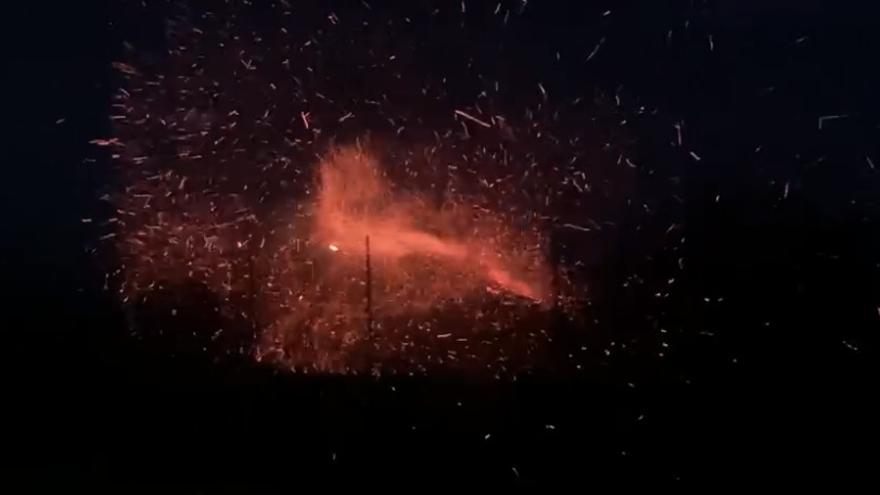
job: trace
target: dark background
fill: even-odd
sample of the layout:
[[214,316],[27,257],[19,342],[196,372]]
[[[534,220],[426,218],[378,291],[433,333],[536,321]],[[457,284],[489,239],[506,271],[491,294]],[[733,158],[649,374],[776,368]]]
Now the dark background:
[[[516,381],[487,381],[458,376],[381,379],[290,375],[241,360],[215,364],[203,357],[131,340],[113,295],[102,291],[103,274],[85,247],[95,239],[79,220],[96,212],[95,193],[109,180],[88,141],[108,133],[107,115],[113,84],[112,62],[120,57],[123,35],[113,26],[120,7],[100,2],[44,2],[4,7],[2,82],[2,228],[0,254],[3,291],[4,439],[8,467],[33,488],[47,482],[69,487],[147,486],[200,491],[293,492],[307,483],[402,486],[417,490],[439,483],[550,486],[694,484],[712,488],[769,479],[786,485],[873,483],[877,434],[876,380],[871,378],[880,321],[878,176],[866,157],[878,165],[878,9],[867,2],[797,1],[531,2],[516,27],[535,71],[563,81],[567,76],[536,55],[542,46],[583,46],[587,54],[597,38],[580,27],[608,8],[616,20],[602,29],[607,40],[589,77],[612,92],[617,85],[688,122],[690,143],[703,154],[702,166],[688,167],[683,178],[690,297],[724,296],[726,303],[710,309],[695,306],[688,322],[694,332],[679,338],[667,364],[644,364],[643,358],[587,364],[592,373],[525,377]],[[161,33],[162,18],[144,17],[142,38]],[[603,307],[613,321],[614,292],[609,290]],[[674,44],[662,42],[671,28],[678,28]],[[844,117],[817,126],[820,115]],[[400,8],[376,1],[374,10]],[[481,33],[478,23],[462,29]],[[706,49],[710,33],[717,49]]]

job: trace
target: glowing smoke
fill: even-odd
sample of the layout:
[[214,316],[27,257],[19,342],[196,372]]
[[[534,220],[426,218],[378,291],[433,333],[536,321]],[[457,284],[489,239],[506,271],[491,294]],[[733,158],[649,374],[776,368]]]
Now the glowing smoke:
[[[446,269],[472,279],[472,285],[464,287],[441,282],[433,285],[430,297],[435,299],[454,296],[478,287],[480,283],[496,285],[503,290],[538,302],[548,297],[548,271],[539,253],[531,253],[532,259],[523,259],[524,246],[515,246],[516,240],[525,243],[525,239],[510,239],[506,245],[497,224],[493,231],[479,233],[479,226],[472,226],[472,232],[455,232],[453,215],[432,209],[416,197],[393,194],[374,158],[354,147],[335,149],[326,155],[320,166],[320,193],[316,214],[316,235],[331,244],[331,249],[362,253],[365,236],[370,235],[372,255],[388,269],[399,270],[401,262],[407,258],[418,257],[422,263],[434,262],[445,265]],[[483,226],[486,231],[489,223],[498,219],[490,218]]]
[[[403,358],[412,353],[407,345],[412,327],[420,327],[432,319],[429,314],[455,304],[471,315],[456,320],[468,333],[481,327],[477,321],[485,298],[502,299],[505,293],[519,299],[518,306],[548,301],[550,297],[550,271],[543,257],[540,240],[533,231],[514,232],[500,216],[483,213],[475,217],[469,207],[458,205],[430,205],[420,194],[396,191],[375,157],[360,147],[350,146],[329,150],[317,167],[318,196],[313,206],[306,247],[299,260],[273,266],[274,278],[300,290],[290,290],[288,297],[270,304],[266,311],[287,308],[264,333],[259,353],[294,365],[311,364],[324,371],[359,367],[358,358],[373,362]],[[375,335],[367,335],[365,305],[365,238],[369,234],[371,241]],[[496,314],[496,325],[506,317]],[[507,311],[508,319],[516,316]]]

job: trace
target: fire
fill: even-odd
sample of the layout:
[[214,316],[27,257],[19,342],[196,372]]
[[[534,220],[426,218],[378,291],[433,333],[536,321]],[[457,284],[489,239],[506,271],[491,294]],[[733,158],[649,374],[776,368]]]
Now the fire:
[[[134,210],[117,244],[126,261],[123,296],[148,298],[153,286],[185,287],[187,283],[201,284],[229,305],[227,313],[252,318],[260,332],[252,350],[258,358],[330,372],[364,368],[391,361],[417,367],[441,345],[425,329],[436,327],[441,335],[451,331],[465,340],[450,340],[448,345],[460,345],[468,352],[467,336],[515,325],[526,314],[516,309],[533,307],[535,316],[551,297],[551,271],[542,254],[542,240],[537,229],[514,229],[502,214],[471,206],[459,196],[455,201],[433,203],[417,189],[404,193],[373,154],[357,146],[331,148],[313,169],[317,193],[310,202],[300,198],[294,215],[285,215],[283,206],[265,215],[272,221],[263,225],[242,203],[215,203],[209,196],[178,189],[178,180],[169,178],[170,195],[161,181],[136,181],[121,201],[144,198],[159,206]],[[372,272],[370,315],[366,312],[365,241],[369,235]],[[217,222],[219,213],[234,215],[234,221]],[[414,341],[426,338],[431,342],[413,351]],[[501,307],[492,302],[505,301]]]
[[337,252],[344,245],[347,251],[362,251],[365,236],[371,237],[371,252],[377,262],[384,263],[384,270],[391,270],[390,277],[407,266],[417,272],[425,270],[409,262],[441,265],[447,272],[460,274],[469,282],[449,283],[453,277],[430,281],[420,276],[411,280],[418,285],[430,285],[427,298],[436,299],[451,297],[477,289],[480,285],[493,284],[507,292],[538,302],[549,297],[548,271],[540,255],[516,252],[515,242],[522,239],[504,239],[505,231],[497,218],[489,218],[483,225],[473,224],[469,226],[463,221],[463,210],[450,214],[433,209],[417,196],[392,193],[390,185],[383,177],[377,161],[362,150],[355,147],[335,149],[326,155],[319,168],[320,190],[315,219],[315,235],[323,239],[333,239],[329,249]]
[[[417,192],[404,193],[395,188],[374,156],[356,145],[331,149],[316,167],[318,194],[313,206],[306,245],[326,246],[335,256],[305,253],[305,260],[274,268],[285,286],[294,288],[286,299],[269,304],[269,309],[286,308],[265,332],[258,352],[292,364],[310,363],[329,370],[357,367],[357,358],[377,351],[387,358],[406,356],[411,334],[400,335],[401,324],[407,332],[441,316],[449,304],[457,304],[471,317],[459,315],[457,324],[470,331],[482,326],[469,318],[481,318],[485,298],[513,298],[519,306],[547,302],[550,298],[550,270],[542,254],[541,243],[534,231],[515,232],[501,216],[484,212],[477,218],[466,205],[433,205]],[[369,240],[372,265],[371,312],[376,321],[372,331],[367,329],[365,262],[367,236]],[[500,320],[517,317],[515,312],[495,315]]]
[[[119,180],[108,183],[106,198],[111,207],[103,241],[115,248],[108,276],[126,307],[143,308],[144,328],[152,324],[147,313],[168,314],[160,295],[171,294],[207,320],[202,329],[173,320],[154,325],[165,334],[209,332],[208,341],[224,352],[246,354],[284,366],[331,372],[387,367],[402,372],[450,367],[498,371],[532,365],[548,347],[553,316],[546,306],[564,307],[569,296],[565,270],[549,266],[545,254],[554,223],[582,214],[590,199],[580,189],[587,179],[575,158],[589,155],[580,127],[572,140],[553,137],[531,112],[515,106],[503,112],[451,108],[438,83],[425,85],[420,95],[381,89],[385,77],[371,69],[356,76],[370,83],[349,88],[329,63],[318,70],[308,57],[338,61],[360,71],[374,50],[326,50],[318,43],[297,44],[286,41],[251,45],[242,24],[219,30],[184,19],[167,29],[171,50],[163,63],[140,63],[136,50],[130,63],[116,64],[124,83],[113,99],[113,135],[93,143],[112,152]],[[365,135],[364,145],[336,146]],[[573,156],[566,166],[540,166],[545,161],[561,162]],[[416,87],[405,73],[399,84]],[[369,242],[369,282],[367,278],[367,238]],[[370,148],[371,139],[386,140]],[[530,122],[512,116],[524,113]]]

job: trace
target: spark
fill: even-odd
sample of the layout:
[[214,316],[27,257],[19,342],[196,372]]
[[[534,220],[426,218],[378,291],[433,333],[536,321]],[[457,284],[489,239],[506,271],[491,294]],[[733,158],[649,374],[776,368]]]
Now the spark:
[[841,119],[849,116],[845,114],[840,114],[838,115],[828,115],[819,117],[818,122],[818,130],[822,130],[825,122],[827,121]]
[[562,225],[563,227],[567,228],[584,232],[591,232],[592,229],[585,227],[569,223],[566,223]]
[[109,139],[93,139],[89,141],[89,143],[97,146],[104,147],[118,145],[122,145],[118,138],[111,138]]
[[602,37],[589,54],[586,60],[588,62],[594,58],[598,53],[605,41],[605,37]]
[[491,129],[492,125],[469,114],[463,111],[456,109],[454,113],[474,122],[482,126]]

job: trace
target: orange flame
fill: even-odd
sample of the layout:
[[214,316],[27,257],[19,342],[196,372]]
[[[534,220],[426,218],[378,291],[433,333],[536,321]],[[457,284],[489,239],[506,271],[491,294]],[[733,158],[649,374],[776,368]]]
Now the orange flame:
[[[433,205],[422,194],[402,192],[388,179],[376,158],[357,146],[334,148],[319,162],[316,179],[318,194],[310,208],[298,207],[297,219],[308,211],[306,224],[282,214],[283,223],[260,231],[261,242],[240,232],[242,221],[249,229],[261,226],[240,200],[225,203],[223,211],[216,211],[210,198],[198,192],[184,193],[175,183],[171,194],[164,193],[162,181],[137,181],[124,201],[145,197],[158,203],[156,210],[140,208],[137,221],[129,220],[117,243],[126,260],[123,297],[148,291],[158,283],[200,282],[226,301],[241,300],[241,294],[251,294],[251,316],[261,332],[253,350],[257,358],[329,372],[364,369],[380,362],[402,360],[416,366],[434,360],[413,349],[414,341],[432,335],[426,329],[448,315],[450,323],[442,329],[460,332],[462,337],[483,331],[487,324],[497,328],[523,317],[512,298],[488,310],[502,293],[524,302],[545,303],[551,298],[551,273],[543,256],[541,234],[535,230],[515,229],[504,215],[461,202]],[[366,331],[365,295],[365,236],[370,236],[375,333]],[[433,340],[424,352],[458,343],[453,339]],[[245,261],[249,249],[259,254]],[[236,221],[216,222],[231,215]]]
[[[408,359],[413,354],[411,338],[418,338],[423,323],[433,322],[449,303],[468,304],[471,321],[460,321],[462,337],[477,329],[487,295],[495,298],[504,293],[539,303],[550,301],[550,271],[542,255],[540,237],[536,231],[514,231],[502,215],[476,211],[460,204],[433,207],[421,195],[396,191],[373,156],[356,146],[333,149],[323,157],[318,169],[318,191],[307,244],[319,248],[305,253],[305,261],[279,270],[288,274],[283,285],[298,288],[272,306],[286,308],[264,333],[256,355],[295,365],[304,365],[331,371],[359,368],[389,359]],[[374,333],[367,335],[365,307],[365,236],[370,238],[373,304],[377,324]],[[516,310],[502,314],[496,310],[492,319],[518,318]]]
[[361,253],[365,236],[371,238],[371,255],[387,270],[401,270],[404,263],[418,259],[423,263],[434,263],[470,281],[466,284],[450,284],[450,279],[429,281],[419,276],[410,279],[421,286],[431,285],[428,291],[430,298],[461,296],[461,292],[490,284],[510,293],[539,302],[549,297],[548,271],[542,258],[521,248],[518,253],[511,245],[518,239],[503,239],[511,236],[497,217],[485,219],[482,225],[471,225],[471,232],[463,232],[461,215],[431,208],[417,197],[392,193],[389,183],[383,178],[376,160],[357,147],[333,149],[323,160],[319,168],[320,191],[315,214],[315,235],[333,250]]

